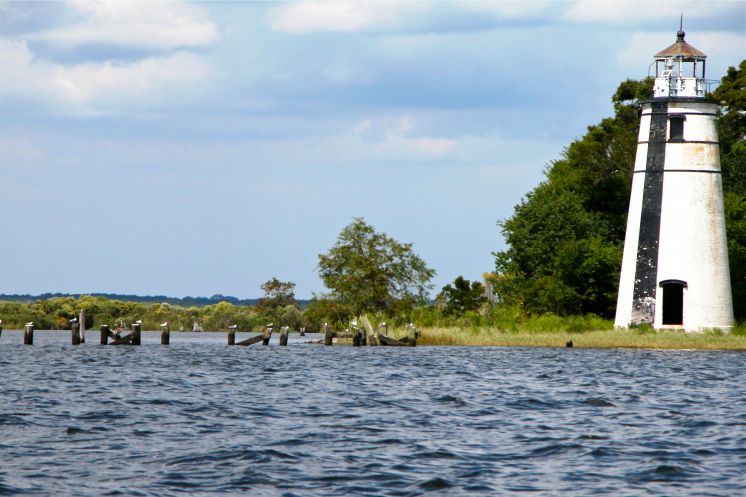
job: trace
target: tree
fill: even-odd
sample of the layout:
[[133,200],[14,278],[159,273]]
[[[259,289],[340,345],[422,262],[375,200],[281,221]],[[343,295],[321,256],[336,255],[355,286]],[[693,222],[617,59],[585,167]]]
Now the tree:
[[289,281],[285,282],[279,280],[274,277],[260,286],[265,295],[259,303],[260,309],[269,310],[290,305],[297,306],[297,301],[294,293],[295,283]]
[[495,254],[497,274],[494,290],[502,301],[511,305],[519,305],[528,312],[551,312],[559,314],[592,313],[611,318],[614,312],[619,271],[639,122],[636,101],[652,97],[652,79],[640,81],[629,80],[620,84],[612,99],[616,115],[589,127],[585,136],[571,144],[557,161],[553,162],[546,172],[546,178],[516,206],[512,217],[499,223],[508,249]]
[[305,308],[303,314],[303,325],[316,330],[320,330],[324,322],[325,323],[342,325],[349,322],[352,317],[352,312],[349,307],[335,299],[327,295],[314,295]]
[[710,95],[721,103],[722,109],[718,118],[718,124],[723,182],[725,214],[734,309],[735,319],[742,320],[746,319],[746,59],[740,63],[738,69],[730,66],[719,87]]
[[440,294],[438,295],[438,299],[445,304],[444,314],[449,315],[463,315],[466,311],[477,310],[483,304],[487,302],[487,298],[485,295],[485,288],[480,282],[476,281],[470,282],[462,276],[458,276],[453,283],[443,287]]
[[390,309],[394,303],[404,301],[416,302],[425,300],[432,286],[429,282],[435,274],[434,270],[427,267],[426,263],[412,251],[412,244],[402,244],[385,234],[377,232],[361,218],[356,218],[342,230],[335,245],[325,254],[320,254],[318,267],[320,276],[326,287],[332,291],[332,296],[351,308],[355,315],[360,315],[364,312]]

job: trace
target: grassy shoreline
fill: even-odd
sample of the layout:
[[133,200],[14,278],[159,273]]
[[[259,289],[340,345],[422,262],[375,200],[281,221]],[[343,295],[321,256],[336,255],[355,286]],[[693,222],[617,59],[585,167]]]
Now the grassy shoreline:
[[685,333],[680,331],[624,330],[599,330],[582,332],[552,331],[505,331],[487,328],[467,329],[455,328],[424,328],[417,345],[458,346],[544,347],[565,347],[567,342],[572,341],[575,348],[615,348],[660,349],[737,350],[746,350],[746,336],[740,333],[724,333],[713,331],[698,333]]

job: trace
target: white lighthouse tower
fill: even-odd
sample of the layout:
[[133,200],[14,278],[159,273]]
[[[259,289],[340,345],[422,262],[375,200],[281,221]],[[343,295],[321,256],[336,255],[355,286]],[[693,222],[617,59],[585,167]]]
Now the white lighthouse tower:
[[680,29],[675,43],[655,55],[656,74],[653,99],[641,102],[642,109],[626,233],[615,323],[616,328],[647,323],[658,329],[672,328],[696,331],[711,328],[730,329],[734,322],[727,247],[723,208],[722,182],[716,121],[717,103],[706,98],[705,55],[684,41],[685,33]]

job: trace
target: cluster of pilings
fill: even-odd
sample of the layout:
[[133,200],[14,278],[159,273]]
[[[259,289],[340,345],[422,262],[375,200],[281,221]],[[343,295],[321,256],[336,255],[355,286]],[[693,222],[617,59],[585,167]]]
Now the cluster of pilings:
[[[124,336],[121,331],[112,331],[109,325],[102,325],[100,328],[100,345],[141,345],[141,323],[137,322],[132,324],[130,333]],[[85,329],[78,320],[71,320],[71,341],[72,345],[79,345],[85,342]],[[26,345],[33,345],[35,328],[33,322],[24,324],[24,336],[23,343]],[[161,343],[165,345],[169,345],[169,330],[162,327]],[[0,326],[0,335],[3,329]]]
[[[398,339],[388,337],[388,327],[384,322],[370,333],[363,327],[358,327],[355,322],[352,328],[341,332],[333,331],[328,323],[324,323],[321,330],[324,335],[323,344],[330,346],[339,339],[352,339],[352,347],[367,346],[416,346],[417,339],[420,335],[420,331],[412,324],[407,325],[407,333],[405,337]],[[100,330],[100,345],[141,345],[141,320],[131,324],[131,330],[128,334],[122,329],[112,330],[109,325],[101,325]],[[269,345],[273,330],[273,324],[269,323],[266,327],[264,332],[238,342],[236,341],[237,325],[229,326],[227,341],[228,345],[246,346],[261,342],[264,346]],[[81,312],[81,318],[71,320],[71,345],[78,345],[85,342],[85,334],[84,317]],[[33,345],[35,325],[31,322],[24,325],[24,345]],[[170,345],[170,329],[167,322],[160,325],[161,345]],[[280,327],[279,345],[284,347],[288,345],[289,326]],[[300,335],[305,336],[305,328],[300,328]],[[2,333],[2,326],[0,326],[0,336]]]
[[334,332],[325,322],[322,328],[324,335],[323,342],[325,346],[330,346],[339,339],[352,339],[352,347],[367,346],[406,346],[415,347],[421,332],[411,322],[406,328],[407,332],[405,337],[397,339],[388,336],[388,325],[382,322],[376,329],[372,329],[369,333],[365,327],[359,327],[356,322],[352,324],[352,329],[348,329],[342,332]]

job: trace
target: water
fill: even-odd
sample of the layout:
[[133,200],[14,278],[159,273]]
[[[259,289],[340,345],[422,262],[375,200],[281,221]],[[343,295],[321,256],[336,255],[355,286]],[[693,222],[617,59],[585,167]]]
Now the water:
[[362,348],[310,346],[293,337],[289,346],[226,347],[224,334],[172,333],[170,347],[160,347],[158,333],[144,333],[141,347],[100,347],[95,333],[89,333],[86,345],[71,347],[68,333],[35,332],[35,346],[22,346],[22,333],[3,331],[0,344],[0,495],[24,494],[94,496],[104,495],[401,496],[431,495],[632,496],[746,496],[746,389],[743,352],[485,348]]

